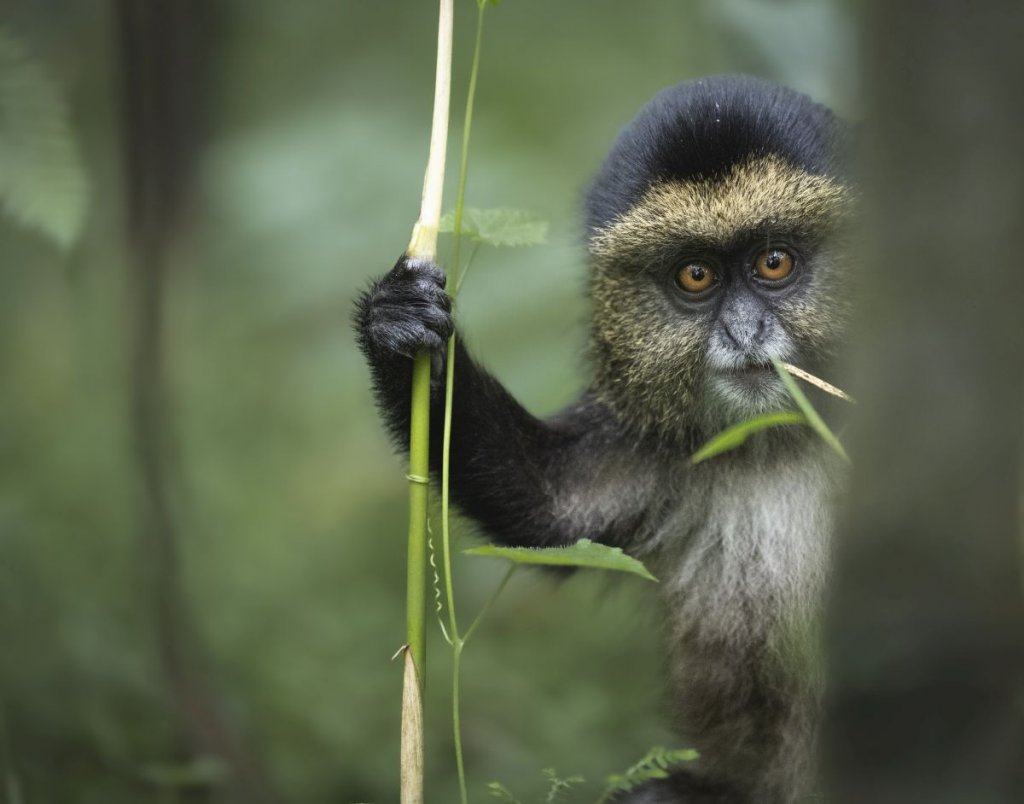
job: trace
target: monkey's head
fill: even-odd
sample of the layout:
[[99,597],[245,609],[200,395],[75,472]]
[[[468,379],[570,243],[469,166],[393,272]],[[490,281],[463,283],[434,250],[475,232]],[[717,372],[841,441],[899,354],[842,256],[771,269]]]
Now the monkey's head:
[[846,127],[827,109],[794,91],[752,78],[718,77],[680,84],[657,95],[619,136],[588,194],[586,208],[592,273],[594,390],[620,417],[664,438],[710,430],[784,406],[786,393],[770,365],[773,357],[816,372],[835,352],[848,317],[849,278],[841,235],[849,215],[851,192],[845,180]]

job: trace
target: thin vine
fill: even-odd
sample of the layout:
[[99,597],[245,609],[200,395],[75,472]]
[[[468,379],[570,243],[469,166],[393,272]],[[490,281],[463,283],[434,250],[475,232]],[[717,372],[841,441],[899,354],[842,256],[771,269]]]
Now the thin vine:
[[[448,635],[452,648],[452,713],[453,735],[461,804],[468,804],[468,799],[461,734],[460,704],[461,656],[467,640],[515,570],[512,565],[491,600],[480,613],[465,636],[460,635],[456,614],[451,557],[450,516],[450,448],[454,387],[454,373],[456,336],[453,332],[447,344],[441,492],[441,515],[442,549],[449,624]],[[454,216],[452,261],[451,267],[455,280],[450,287],[449,292],[454,303],[467,270],[460,270],[463,218],[465,207],[465,192],[468,170],[468,157],[475,95],[479,69],[484,17],[487,6],[496,0],[477,0],[477,21],[472,63],[465,110],[457,194]]]

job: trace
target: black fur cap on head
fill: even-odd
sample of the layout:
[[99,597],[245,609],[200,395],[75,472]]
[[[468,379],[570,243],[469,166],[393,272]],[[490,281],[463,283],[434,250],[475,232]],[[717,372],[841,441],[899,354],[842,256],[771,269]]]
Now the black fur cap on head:
[[668,181],[714,180],[725,176],[734,165],[771,154],[808,173],[845,180],[848,127],[826,107],[789,88],[760,79],[743,76],[716,76],[680,83],[657,94],[619,135],[587,194],[585,206],[588,236],[605,226],[633,207],[653,184]]

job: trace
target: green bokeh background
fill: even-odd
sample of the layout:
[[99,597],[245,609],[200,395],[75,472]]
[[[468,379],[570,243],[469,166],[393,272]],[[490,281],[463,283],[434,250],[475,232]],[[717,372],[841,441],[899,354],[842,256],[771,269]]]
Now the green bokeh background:
[[[173,244],[167,314],[174,514],[179,528],[186,590],[203,646],[197,657],[235,727],[260,757],[283,800],[308,802],[396,802],[400,664],[389,660],[404,637],[405,481],[373,410],[366,372],[348,324],[355,295],[403,250],[418,209],[432,98],[436,13],[435,2],[274,2],[221,2],[210,76],[211,112],[185,224]],[[175,801],[169,789],[145,780],[147,768],[185,762],[173,739],[176,712],[161,683],[139,526],[139,486],[131,442],[129,376],[132,301],[124,244],[115,28],[105,3],[0,3],[0,19],[56,81],[66,98],[91,188],[85,231],[67,254],[3,216],[0,220],[0,700],[3,717],[2,772],[20,788],[23,802]],[[852,25],[842,4],[822,2],[615,0],[506,0],[488,12],[468,189],[470,205],[526,207],[551,221],[549,244],[521,251],[482,250],[460,297],[459,317],[471,348],[532,411],[546,413],[571,400],[583,383],[584,277],[578,202],[615,133],[656,90],[685,78],[721,71],[748,71],[783,80],[855,114]],[[485,783],[500,779],[528,803],[543,794],[542,767],[586,776],[592,788],[657,744],[675,745],[663,713],[656,591],[637,579],[582,575],[560,583],[524,572],[508,588],[464,657],[464,734],[472,799],[485,800]],[[427,704],[427,791],[432,802],[457,801],[449,722],[448,648],[431,626]],[[490,559],[463,559],[455,567],[463,623],[489,595],[504,568]],[[459,0],[451,166],[455,161],[476,4]]]

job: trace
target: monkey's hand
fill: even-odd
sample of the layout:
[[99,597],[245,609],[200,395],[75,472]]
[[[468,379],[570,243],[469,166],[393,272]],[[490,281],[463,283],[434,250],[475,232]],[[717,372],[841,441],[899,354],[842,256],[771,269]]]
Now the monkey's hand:
[[425,259],[402,256],[388,274],[376,281],[357,303],[356,326],[360,345],[375,372],[386,369],[385,364],[395,363],[397,358],[412,358],[423,349],[438,354],[454,329],[451,313],[451,300],[445,291],[446,275],[434,262]]
[[[451,300],[445,291],[446,275],[433,261],[403,256],[388,273],[375,282],[358,298],[353,322],[358,342],[371,370],[374,393],[383,418],[397,446],[403,449],[408,442],[412,369],[412,358],[425,349],[432,359],[431,394],[435,402],[443,397],[443,371],[446,353],[445,344],[454,329],[451,313]],[[438,406],[432,403],[432,411]]]

